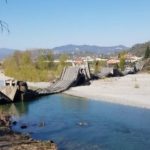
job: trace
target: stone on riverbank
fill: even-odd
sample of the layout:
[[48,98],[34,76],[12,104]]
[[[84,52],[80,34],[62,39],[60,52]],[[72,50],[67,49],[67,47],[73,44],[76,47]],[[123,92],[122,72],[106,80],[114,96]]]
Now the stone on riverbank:
[[11,123],[10,119],[6,119],[8,115],[0,114],[0,122],[5,122],[5,124],[1,124],[0,127],[0,150],[57,150],[57,148],[54,142],[52,141],[39,141],[31,139],[30,136],[21,134],[20,133],[16,133],[12,131],[10,127],[6,126],[9,124],[11,124]]

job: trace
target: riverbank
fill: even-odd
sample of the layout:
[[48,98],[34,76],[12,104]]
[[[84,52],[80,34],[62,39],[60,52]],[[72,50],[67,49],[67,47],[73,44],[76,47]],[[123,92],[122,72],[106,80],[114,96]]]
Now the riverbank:
[[146,108],[150,109],[150,74],[144,73],[138,73],[140,74],[128,75],[123,77],[119,77],[109,78],[92,81],[90,86],[84,86],[74,87],[63,93],[68,94],[70,94],[69,95],[81,97],[94,100],[102,101],[127,105],[138,107]]
[[[66,91],[64,93],[69,95],[81,97],[94,100],[102,101],[127,105],[138,107],[146,108],[150,109],[150,74],[146,73],[141,73],[137,74],[129,75],[121,77],[108,78],[91,81],[91,85],[87,86],[83,86],[73,87]],[[45,88],[51,85],[50,84],[49,82],[27,82],[29,86],[29,87],[38,88]],[[1,71],[0,74],[0,80],[5,80],[9,78],[10,77],[5,76]]]
[[[57,148],[56,144],[52,141],[48,140],[49,141],[41,141],[32,139],[29,135],[26,135],[12,131],[11,127],[16,124],[18,123],[16,122],[13,123],[10,118],[12,114],[8,114],[7,109],[6,111],[2,111],[1,109],[0,114],[0,149],[3,150],[18,150],[22,149],[27,150],[34,150],[32,149],[39,150],[37,149],[44,150],[57,150]],[[49,86],[50,83],[46,82],[40,82],[36,83],[32,82],[28,82],[29,86],[36,88],[43,88]],[[4,81],[8,79],[13,79],[10,77],[8,77],[3,74],[3,72],[0,72],[0,74],[1,86],[2,86]]]
[[[27,82],[28,86],[34,88],[46,88],[50,86],[50,82]],[[0,80],[3,81],[7,80],[8,79],[14,79],[11,77],[5,76],[3,72],[1,70],[0,72]]]
[[0,113],[0,149],[3,150],[22,150],[20,149],[27,150],[39,150],[37,149],[44,150],[57,150],[56,144],[52,141],[42,141],[34,140],[28,135],[23,134],[14,132],[11,129],[12,126],[16,124],[17,124],[17,122],[13,122],[11,121],[11,117],[7,112],[5,113]]

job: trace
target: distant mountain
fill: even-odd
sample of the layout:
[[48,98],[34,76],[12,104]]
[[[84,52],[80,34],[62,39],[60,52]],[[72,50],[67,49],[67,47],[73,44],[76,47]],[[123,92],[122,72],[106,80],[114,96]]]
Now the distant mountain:
[[[37,57],[39,54],[43,52],[43,50],[47,53],[47,52],[52,51],[53,51],[53,52],[57,57],[57,53],[59,56],[59,54],[64,53],[73,54],[71,55],[77,54],[79,56],[84,56],[92,54],[105,54],[103,55],[107,54],[111,54],[117,52],[124,51],[122,50],[126,50],[129,48],[127,47],[122,45],[114,46],[104,46],[106,47],[91,45],[73,45],[69,44],[71,45],[66,45],[58,47],[52,48],[54,49],[34,49],[34,50],[32,49],[30,50],[32,54],[33,57]],[[7,57],[8,56],[12,55],[15,51],[14,49],[2,48],[0,48],[0,60],[1,60]]]
[[129,48],[123,45],[113,46],[108,47],[110,46],[104,46],[106,47],[102,46],[88,45],[66,45],[62,46],[53,48],[53,50],[59,53],[63,52],[70,53],[85,52],[89,52],[101,54],[105,54],[117,52],[122,51],[127,49]]
[[0,48],[0,60],[1,60],[7,57],[8,56],[9,56],[14,53],[15,50],[13,49],[4,48]]
[[144,56],[147,46],[149,46],[150,48],[150,41],[145,43],[136,44],[132,47],[131,47],[129,51],[133,54],[137,56]]

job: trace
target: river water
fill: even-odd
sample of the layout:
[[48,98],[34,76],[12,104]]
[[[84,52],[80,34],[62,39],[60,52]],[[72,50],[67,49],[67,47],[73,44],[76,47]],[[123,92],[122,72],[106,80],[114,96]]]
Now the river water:
[[[79,98],[65,95],[61,94],[56,95],[46,96],[36,100],[28,102],[21,102],[14,104],[2,105],[0,108],[1,111],[8,111],[12,113],[17,123],[13,128],[15,131],[19,131],[25,133],[30,133],[33,139],[48,140],[53,140],[58,146],[60,150],[110,150],[150,150],[150,110],[131,107],[97,101]],[[21,129],[20,126],[25,123],[28,127],[25,129]]]

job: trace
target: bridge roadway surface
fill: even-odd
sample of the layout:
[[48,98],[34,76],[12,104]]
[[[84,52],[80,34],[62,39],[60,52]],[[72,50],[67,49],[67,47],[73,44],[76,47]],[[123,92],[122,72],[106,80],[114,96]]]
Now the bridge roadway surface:
[[36,91],[40,97],[41,94],[42,95],[46,95],[53,94],[65,91],[66,90],[72,86],[77,82],[80,69],[80,67],[70,67],[72,66],[65,68],[64,69],[62,72],[60,79],[47,88],[41,89],[36,90]]

